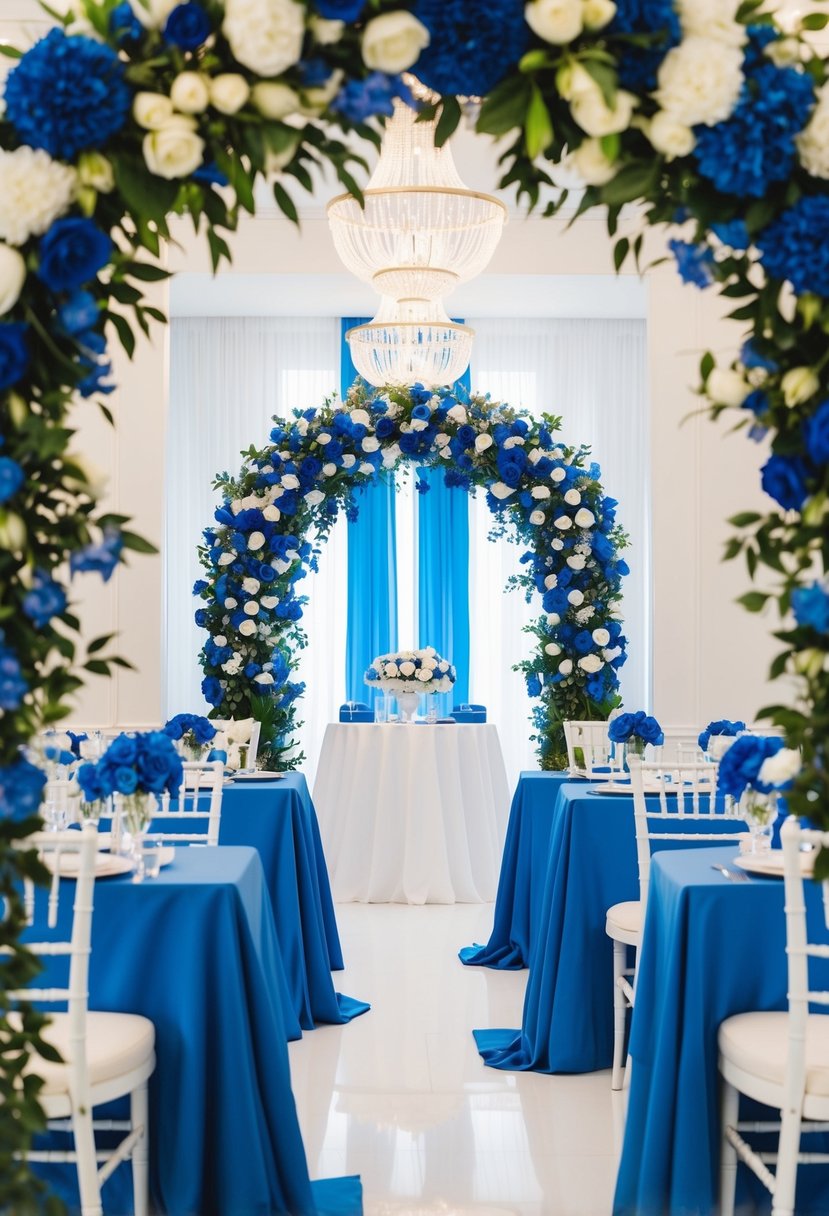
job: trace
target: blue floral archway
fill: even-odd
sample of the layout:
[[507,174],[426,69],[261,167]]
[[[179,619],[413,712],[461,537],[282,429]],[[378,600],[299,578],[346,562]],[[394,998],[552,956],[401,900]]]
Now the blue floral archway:
[[618,671],[627,656],[621,621],[621,579],[629,571],[620,553],[627,539],[615,520],[615,501],[604,494],[598,465],[589,459],[589,449],[569,447],[554,438],[561,420],[547,415],[539,422],[507,405],[446,388],[433,392],[422,387],[369,391],[359,380],[345,401],[297,412],[292,420],[275,419],[268,447],[249,451],[240,477],[216,480],[223,498],[199,554],[206,573],[193,590],[205,603],[196,612],[196,623],[210,632],[200,656],[205,674],[202,689],[217,718],[254,714],[264,722],[271,746],[265,760],[278,763],[292,746],[297,701],[305,687],[291,678],[302,639],[299,623],[305,601],[298,582],[317,565],[321,545],[341,511],[356,516],[359,490],[408,461],[443,470],[447,486],[485,493],[498,532],[526,547],[522,581],[529,598],[537,594],[542,612],[532,628],[537,640],[536,654],[523,665],[529,695],[536,700],[532,719],[542,768],[562,768],[567,763],[562,724],[568,718],[605,718],[618,703]]

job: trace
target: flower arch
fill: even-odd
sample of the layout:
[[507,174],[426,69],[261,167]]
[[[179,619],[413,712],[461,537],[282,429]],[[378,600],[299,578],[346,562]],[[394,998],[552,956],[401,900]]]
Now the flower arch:
[[[18,61],[5,84],[0,138],[0,892],[5,901],[4,939],[13,950],[0,972],[0,1035],[9,1035],[2,994],[31,975],[32,962],[19,942],[25,917],[15,884],[34,864],[17,846],[36,823],[44,777],[19,751],[40,727],[63,717],[86,671],[106,675],[114,662],[106,636],[84,644],[69,602],[71,575],[90,570],[109,578],[128,552],[152,549],[118,517],[99,510],[93,485],[72,445],[71,408],[78,395],[100,401],[112,390],[107,342],[134,348],[133,325],[146,331],[163,316],[143,298],[144,284],[166,277],[159,258],[171,214],[189,215],[205,232],[215,267],[231,255],[227,239],[242,211],[254,212],[256,179],[270,175],[277,205],[295,220],[292,181],[313,191],[312,170],[328,165],[347,190],[360,194],[354,175],[365,164],[334,128],[378,142],[377,124],[396,96],[409,97],[406,69],[434,90],[439,142],[449,137],[466,111],[482,134],[510,137],[500,186],[516,186],[519,200],[553,216],[568,196],[550,190],[558,164],[568,158],[587,182],[576,212],[605,207],[617,267],[642,253],[647,226],[679,225],[671,247],[683,278],[701,288],[718,287],[746,327],[746,345],[725,367],[704,355],[699,380],[713,416],[730,409],[752,439],[765,436],[773,449],[761,475],[769,510],[738,513],[726,557],[744,556],[750,579],[764,583],[741,598],[750,612],[776,604],[782,625],[772,676],[794,676],[797,700],[768,711],[804,758],[788,800],[791,809],[829,827],[829,344],[829,90],[826,60],[808,39],[829,22],[826,13],[807,13],[784,30],[761,0],[496,0],[482,7],[463,0],[59,0],[65,23],[24,53],[0,47]],[[17,1061],[0,1051],[0,1095],[6,1148],[25,1150],[38,1117],[35,1097],[15,1085]],[[33,1178],[23,1167],[0,1178],[0,1207],[22,1211],[32,1206]],[[638,202],[639,231],[617,235],[621,208]],[[17,1051],[37,1040],[38,1016],[26,1013]],[[816,875],[829,875],[828,850],[817,861]]]
[[299,623],[306,598],[297,592],[298,581],[317,564],[321,545],[342,510],[353,519],[359,508],[359,490],[409,461],[445,471],[445,484],[470,492],[481,489],[494,516],[496,532],[528,547],[521,560],[528,567],[521,580],[529,600],[536,592],[543,612],[533,626],[538,652],[523,665],[530,696],[539,700],[532,714],[542,768],[562,768],[567,763],[562,724],[567,718],[606,717],[619,702],[617,673],[627,656],[621,621],[621,580],[629,569],[620,554],[627,537],[615,521],[615,501],[604,494],[599,466],[589,460],[589,448],[571,448],[553,438],[561,419],[546,415],[539,421],[504,404],[450,389],[370,390],[359,380],[344,401],[296,412],[292,420],[275,419],[268,447],[250,450],[240,477],[216,479],[223,498],[199,553],[206,575],[193,589],[205,604],[196,611],[196,623],[210,631],[200,656],[205,676],[202,689],[217,718],[254,714],[266,723],[273,759],[290,748],[297,700],[305,686],[290,678],[302,639]]

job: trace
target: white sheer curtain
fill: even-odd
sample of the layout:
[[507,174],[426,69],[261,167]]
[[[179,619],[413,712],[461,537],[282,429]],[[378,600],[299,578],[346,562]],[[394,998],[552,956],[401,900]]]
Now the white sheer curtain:
[[[267,443],[272,415],[321,404],[339,385],[340,336],[338,319],[228,318],[174,318],[171,333],[169,448],[165,547],[167,715],[206,708],[200,689],[202,676],[197,659],[205,634],[194,625],[192,586],[200,574],[196,550],[202,529],[210,524],[218,498],[210,486],[217,471],[239,471],[242,449]],[[309,760],[308,771],[312,781],[325,724],[334,719],[344,698],[345,617],[343,588],[346,584],[347,542],[345,523],[336,526],[325,550],[319,574],[308,577],[298,588],[310,597],[302,623],[309,638],[299,674],[310,690],[299,704],[299,717],[305,720],[300,740]]]
[[[606,492],[620,502],[616,517],[632,538],[627,557],[632,573],[625,581],[625,631],[630,643],[628,663],[620,670],[625,703],[633,709],[650,705],[650,557],[646,340],[644,322],[633,320],[488,319],[469,322],[476,331],[471,370],[472,388],[537,414],[544,412],[562,416],[561,438],[572,445],[589,444],[601,468]],[[489,706],[490,717],[499,727],[510,781],[523,768],[538,767],[533,747],[528,738],[528,701],[522,676],[510,668],[531,652],[532,640],[521,628],[538,614],[537,605],[527,605],[521,592],[499,594],[510,575],[519,571],[520,550],[506,541],[488,542],[491,515],[483,499],[473,502],[470,533],[471,699]]]

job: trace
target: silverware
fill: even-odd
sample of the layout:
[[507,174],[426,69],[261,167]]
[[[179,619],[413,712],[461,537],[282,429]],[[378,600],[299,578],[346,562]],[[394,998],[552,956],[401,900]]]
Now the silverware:
[[749,877],[743,870],[732,870],[721,864],[713,863],[711,868],[719,872],[725,877],[731,881],[736,882],[745,882],[749,881]]

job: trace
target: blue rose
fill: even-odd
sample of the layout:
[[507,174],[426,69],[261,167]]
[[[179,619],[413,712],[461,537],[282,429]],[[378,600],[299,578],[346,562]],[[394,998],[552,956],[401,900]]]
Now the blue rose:
[[134,793],[138,784],[138,775],[135,769],[131,767],[121,767],[115,770],[114,777],[114,786],[116,791],[124,795],[128,795]]
[[111,789],[107,789],[102,781],[102,773],[98,765],[87,761],[78,768],[77,777],[85,801],[90,802],[100,801],[109,796]]
[[203,628],[207,627],[209,618],[207,610],[199,608],[194,615],[194,621],[199,628]]
[[458,429],[456,438],[463,448],[468,448],[474,445],[476,437],[476,433],[473,427],[465,423]]
[[732,744],[721,759],[718,772],[718,790],[738,801],[746,789],[750,787],[766,793],[770,792],[771,787],[759,781],[759,772],[765,760],[775,754],[785,746],[784,740],[778,737],[742,736]]
[[182,762],[171,741],[163,732],[157,731],[140,736],[137,761],[137,769],[140,787],[148,792],[161,793],[165,791],[174,794],[178,792],[183,778]]
[[380,417],[377,421],[375,427],[375,433],[377,438],[381,440],[388,438],[394,434],[396,428],[393,420],[387,417]]
[[0,391],[13,387],[22,379],[27,372],[30,364],[29,337],[29,326],[23,323],[2,322],[0,326]]
[[414,406],[412,410],[412,419],[428,422],[431,417],[432,412],[430,406],[424,402]]
[[135,738],[123,732],[110,743],[103,757],[108,763],[114,767],[134,764],[137,754],[138,746]]
[[819,465],[829,461],[829,400],[823,402],[807,420],[804,427],[806,445],[809,457],[814,463]]
[[25,476],[21,467],[16,461],[8,457],[0,457],[0,504],[4,503],[13,496],[25,481]]
[[64,589],[43,571],[37,571],[31,588],[24,597],[23,610],[39,630],[44,628],[54,616],[60,616],[66,608],[67,598]]
[[109,28],[119,45],[129,41],[139,41],[144,33],[144,28],[136,16],[127,0],[123,0],[110,12]]
[[591,651],[594,647],[593,639],[589,630],[583,630],[576,634],[574,641],[575,648],[580,654],[585,654]]
[[761,483],[763,490],[785,510],[800,510],[807,496],[806,482],[807,470],[805,463],[799,458],[773,454],[761,469]]
[[224,692],[220,682],[216,677],[208,676],[202,681],[201,688],[202,694],[209,703],[215,706],[221,704],[224,697]]
[[193,0],[180,4],[172,10],[163,29],[163,36],[166,41],[184,51],[195,51],[206,41],[212,31],[210,18],[203,8]]
[[711,736],[723,736],[732,737],[745,730],[747,725],[742,721],[718,720],[710,722],[703,732],[698,736],[698,744],[701,750],[706,752]]
[[87,291],[80,290],[73,293],[58,311],[57,316],[58,323],[65,332],[72,336],[77,336],[94,327],[100,319],[101,313],[98,303],[94,296]]
[[0,768],[0,818],[20,820],[33,816],[37,813],[41,803],[43,789],[46,783],[46,776],[44,772],[21,757],[9,765]]
[[40,264],[37,273],[42,282],[52,291],[72,291],[93,280],[101,269],[109,263],[114,247],[110,237],[88,218],[71,216],[62,219],[53,224],[41,241],[39,246]]
[[829,596],[821,583],[816,581],[808,586],[798,588],[792,593],[791,600],[792,609],[798,625],[811,628],[820,633],[829,632]]

